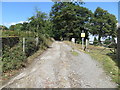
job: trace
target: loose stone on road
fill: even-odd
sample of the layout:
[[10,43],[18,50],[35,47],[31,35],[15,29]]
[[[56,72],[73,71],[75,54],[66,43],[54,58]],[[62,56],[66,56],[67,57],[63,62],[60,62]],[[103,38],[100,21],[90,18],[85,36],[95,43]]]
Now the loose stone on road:
[[113,82],[112,82],[110,77],[106,75],[104,71],[100,65],[99,64],[99,63],[94,60],[88,55],[84,53],[77,50],[73,50],[79,54],[77,55],[75,55],[71,54],[72,48],[71,46],[65,44],[65,43],[56,41],[52,44],[51,48],[50,48],[41,55],[36,58],[31,65],[24,70],[17,76],[11,79],[7,84],[3,85],[3,87],[18,88],[115,88],[117,85]]

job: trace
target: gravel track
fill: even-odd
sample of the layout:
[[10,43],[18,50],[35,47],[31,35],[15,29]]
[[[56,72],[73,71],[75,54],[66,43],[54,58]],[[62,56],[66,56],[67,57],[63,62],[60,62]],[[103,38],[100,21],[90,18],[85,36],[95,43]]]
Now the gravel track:
[[71,54],[72,48],[64,43],[62,42],[57,42],[57,41],[52,44],[51,48],[50,48],[41,55],[36,58],[31,65],[21,72],[20,74],[13,78],[7,83],[0,88],[4,88],[2,87],[11,88],[115,88],[117,85],[113,82],[112,82],[110,77],[106,75],[104,71],[100,65],[99,64],[99,63],[94,60],[88,55],[84,53],[77,50],[73,50],[79,54],[75,56]]

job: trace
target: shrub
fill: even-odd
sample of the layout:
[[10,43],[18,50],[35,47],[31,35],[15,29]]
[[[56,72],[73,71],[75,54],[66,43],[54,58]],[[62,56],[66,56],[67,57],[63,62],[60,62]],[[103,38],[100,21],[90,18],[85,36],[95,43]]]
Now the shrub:
[[24,62],[26,61],[26,57],[24,53],[22,52],[22,48],[21,43],[20,43],[16,45],[12,48],[8,47],[10,46],[5,45],[5,47],[3,49],[3,53],[2,57],[3,67],[2,65],[3,69],[2,67],[3,72],[5,72],[12,69],[17,69],[24,66]]
[[[14,39],[9,37],[9,38],[6,39],[8,40],[4,39],[7,41],[2,41],[6,43],[3,45],[2,52],[2,60],[3,64],[2,68],[3,72],[6,72],[10,70],[18,69],[25,66],[25,65],[27,58],[28,57],[35,53],[39,48],[43,49],[47,49],[45,48],[48,47],[50,41],[50,37],[48,40],[45,36],[40,35],[39,38],[39,42],[37,46],[36,43],[36,42],[34,37],[28,38],[29,37],[25,37],[25,52],[23,52],[23,38],[20,38],[19,36],[19,40],[17,36],[16,39],[15,38],[14,36]],[[16,40],[17,40],[17,43],[14,43],[15,40]],[[10,44],[13,43],[12,46],[12,48]]]
[[2,40],[2,46],[4,49],[5,44],[6,45],[10,47],[13,47],[15,45],[19,42],[19,37],[3,37]]
[[[25,53],[27,57],[32,55],[34,53],[39,49],[39,46],[36,46],[36,42],[34,38],[27,38],[25,42]],[[39,45],[39,44],[38,43],[38,45]]]

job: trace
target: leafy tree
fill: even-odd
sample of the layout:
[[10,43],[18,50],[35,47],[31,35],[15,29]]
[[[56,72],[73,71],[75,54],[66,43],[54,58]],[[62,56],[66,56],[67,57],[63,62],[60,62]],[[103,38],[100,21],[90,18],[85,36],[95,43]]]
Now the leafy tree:
[[[71,38],[75,38],[78,39],[80,38],[80,34],[82,31],[83,29],[85,33],[86,32],[87,35],[88,33],[87,29],[89,28],[85,28],[86,25],[87,27],[90,21],[91,15],[92,17],[92,12],[86,8],[82,7],[77,3],[69,2],[57,2],[53,5],[50,15],[51,20],[53,23],[53,27],[55,28],[54,32],[53,32],[55,36],[54,38],[58,40],[62,39],[61,38],[69,40],[71,40]],[[88,35],[85,36],[88,37]]]
[[21,31],[28,31],[29,27],[28,29],[28,22],[23,22],[21,29]]
[[15,30],[15,25],[11,25],[9,28],[9,30]]
[[19,23],[14,26],[14,30],[21,31],[23,27],[22,23]]
[[53,30],[54,32],[53,24],[49,19],[47,20],[45,20],[45,25],[44,29],[47,35],[51,36],[49,37],[54,37]]
[[12,25],[8,28],[11,30],[21,31],[23,27],[22,23],[17,23],[19,24]]
[[94,14],[94,18],[92,19],[91,28],[90,32],[94,35],[98,35],[98,41],[101,46],[101,38],[104,37],[111,36],[115,37],[116,35],[116,25],[117,21],[114,15],[113,15],[109,13],[105,10],[101,9],[103,8],[98,7],[95,11]]
[[115,16],[111,14],[109,14],[108,17],[108,21],[107,22],[109,26],[108,31],[108,36],[111,36],[113,40],[117,35],[117,27],[116,29],[117,25],[117,21]]
[[28,26],[30,31],[36,32],[40,33],[45,34],[45,30],[44,32],[43,28],[45,25],[45,19],[47,18],[46,14],[37,10],[36,9],[36,14],[28,19],[29,21],[29,22]]
[[6,26],[2,25],[0,25],[0,30],[9,30]]

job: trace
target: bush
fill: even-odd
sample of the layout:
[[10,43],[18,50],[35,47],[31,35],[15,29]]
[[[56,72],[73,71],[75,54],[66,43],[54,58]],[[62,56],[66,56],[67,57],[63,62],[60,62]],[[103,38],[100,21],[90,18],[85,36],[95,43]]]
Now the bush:
[[11,48],[8,46],[6,44],[3,50],[3,55],[2,60],[3,64],[2,68],[3,66],[2,70],[3,68],[3,72],[5,72],[12,69],[13,71],[13,69],[17,69],[24,66],[24,62],[26,61],[26,57],[24,53],[22,52],[22,48],[21,43],[20,43],[16,45],[12,48]]
[[18,43],[19,43],[19,37],[2,37],[2,45],[3,49],[5,45],[6,45],[10,47],[12,47]]
[[39,48],[39,43],[37,47],[36,45],[36,42],[34,38],[27,38],[25,42],[25,53],[27,57],[30,56],[36,52]]
[[[11,38],[7,38],[7,41],[5,41],[6,44],[4,44],[2,49],[2,62],[3,62],[3,66],[2,66],[3,72],[6,72],[10,70],[18,69],[25,66],[26,60],[27,60],[27,57],[31,56],[32,54],[34,54],[39,48],[44,49],[49,46],[49,42],[51,42],[50,39],[48,39],[47,38],[41,35],[41,36],[39,36],[39,42],[38,45],[36,45],[36,42],[34,37],[29,38],[25,37],[25,52],[23,52],[23,38],[20,38],[18,39],[18,36],[17,39],[14,38],[14,40],[13,39],[11,40]],[[14,42],[14,40],[17,40],[17,43],[13,43]],[[12,48],[10,44],[13,43],[12,45]],[[20,40],[18,41],[18,40]],[[3,42],[4,42],[4,41]]]

